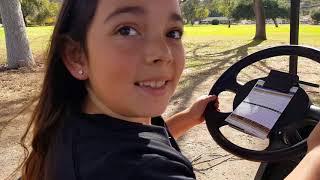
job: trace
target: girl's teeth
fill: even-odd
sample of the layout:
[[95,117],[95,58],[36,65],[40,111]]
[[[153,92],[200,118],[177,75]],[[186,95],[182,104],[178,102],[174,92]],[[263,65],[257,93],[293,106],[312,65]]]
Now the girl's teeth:
[[153,80],[150,84],[151,87],[154,88],[156,87],[157,83],[154,81]]
[[164,85],[164,81],[158,81],[156,86],[158,87],[162,87]]
[[141,82],[140,81],[139,86],[145,87],[158,88],[159,88],[165,85],[165,81],[150,81],[146,82]]

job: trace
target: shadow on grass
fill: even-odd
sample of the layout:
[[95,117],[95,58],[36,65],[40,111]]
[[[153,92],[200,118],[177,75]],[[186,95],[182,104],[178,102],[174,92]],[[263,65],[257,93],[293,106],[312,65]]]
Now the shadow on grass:
[[[232,58],[240,59],[238,58],[243,58],[249,55],[248,52],[249,48],[257,46],[263,42],[264,41],[256,41],[254,40],[249,43],[239,47],[228,50],[222,52],[212,53],[206,53],[199,55],[198,51],[204,48],[210,47],[210,44],[203,45],[199,45],[195,47],[191,50],[186,53],[192,55],[188,58],[192,61],[205,61],[207,63],[202,63],[194,65],[187,65],[186,68],[192,68],[201,67],[219,62],[220,61],[226,61],[234,59]],[[207,62],[207,61],[209,61],[211,62]]]
[[[235,48],[221,52],[215,53],[206,53],[199,55],[197,52],[202,49],[210,46],[210,44],[199,44],[187,52],[193,55],[189,56],[192,61],[204,61],[206,62],[195,65],[187,65],[186,69],[192,68],[196,68],[195,72],[190,73],[183,77],[179,84],[180,87],[173,97],[172,96],[171,102],[176,102],[179,98],[179,104],[175,108],[172,114],[179,112],[185,109],[195,90],[201,83],[205,81],[210,77],[215,75],[219,75],[229,67],[237,61],[243,58],[248,55],[249,48],[254,47],[262,43],[264,41],[254,41],[254,40],[249,43],[236,48]],[[206,92],[209,92],[209,88]]]

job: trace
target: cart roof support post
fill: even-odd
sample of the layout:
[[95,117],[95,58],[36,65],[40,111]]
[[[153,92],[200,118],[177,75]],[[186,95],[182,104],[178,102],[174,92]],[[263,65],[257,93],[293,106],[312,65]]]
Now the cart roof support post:
[[[299,22],[300,4],[300,0],[291,0],[291,4],[290,21],[290,44],[293,45],[298,45],[299,43]],[[290,56],[289,69],[289,73],[293,74],[297,74],[298,61],[298,57],[296,56]]]

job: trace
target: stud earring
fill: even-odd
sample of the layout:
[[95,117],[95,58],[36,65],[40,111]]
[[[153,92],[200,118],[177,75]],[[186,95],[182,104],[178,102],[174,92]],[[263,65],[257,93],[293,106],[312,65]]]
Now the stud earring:
[[79,70],[79,72],[77,72],[81,75],[85,75],[84,74],[83,70]]

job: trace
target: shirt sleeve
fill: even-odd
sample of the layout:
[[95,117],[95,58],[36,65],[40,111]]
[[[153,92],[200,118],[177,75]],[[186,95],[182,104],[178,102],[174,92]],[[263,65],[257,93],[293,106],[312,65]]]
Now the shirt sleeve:
[[157,155],[153,155],[152,157],[147,158],[138,166],[136,168],[131,175],[129,179],[142,179],[163,180],[195,180],[196,178],[193,169],[180,162],[171,160],[165,157]]

